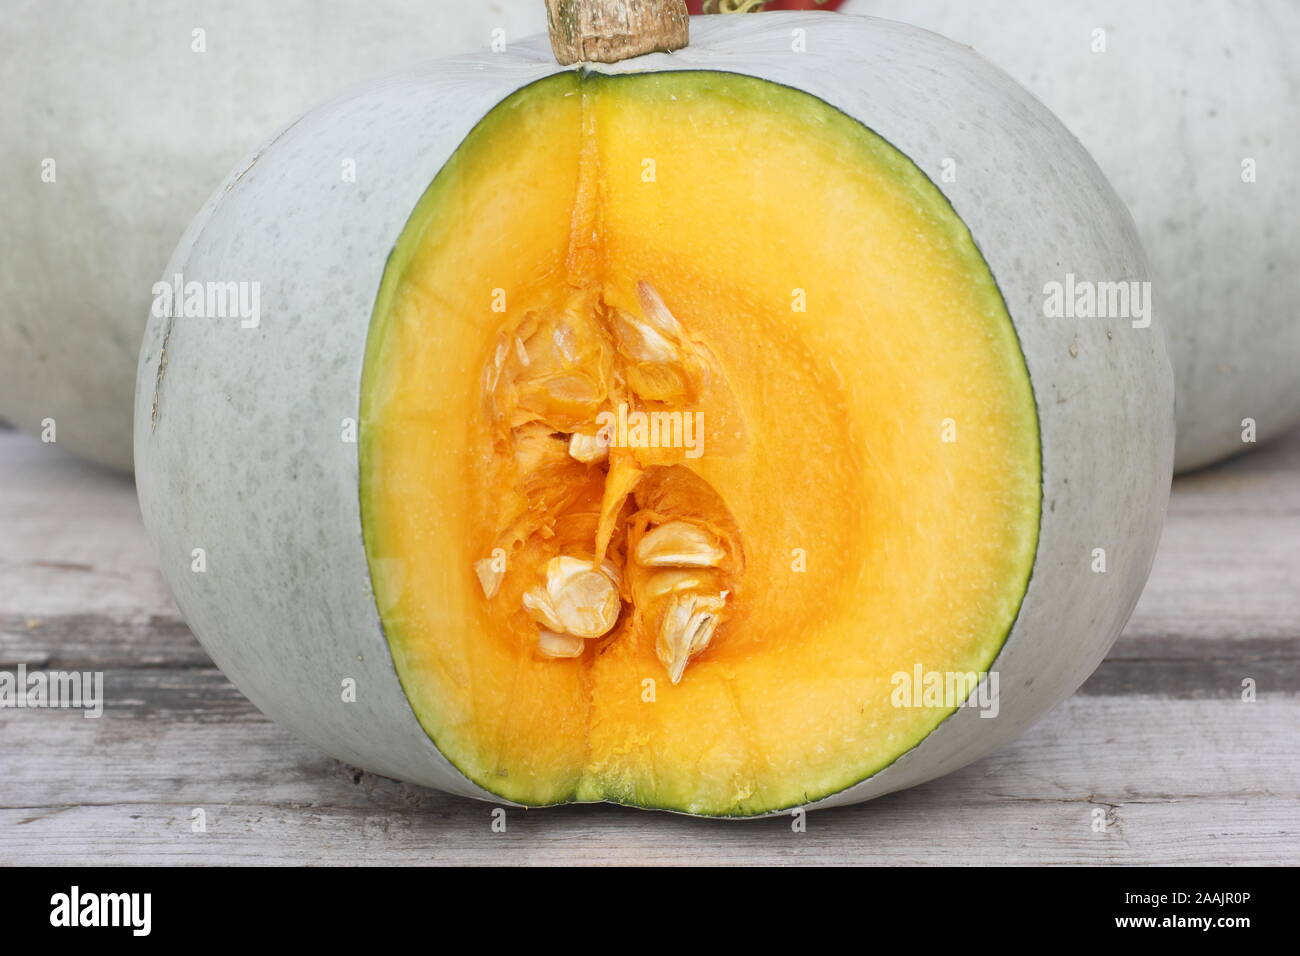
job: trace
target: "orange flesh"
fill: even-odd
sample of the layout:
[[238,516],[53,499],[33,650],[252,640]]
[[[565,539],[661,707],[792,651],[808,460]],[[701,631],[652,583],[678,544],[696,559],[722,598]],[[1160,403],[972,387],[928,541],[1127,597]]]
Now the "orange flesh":
[[[961,221],[915,165],[858,123],[800,92],[734,74],[684,72],[611,78],[563,73],[516,93],[480,123],[426,193],[393,253],[375,310],[362,386],[362,518],[377,604],[412,709],[444,754],[471,779],[504,798],[532,804],[601,799],[712,814],[753,814],[803,803],[868,777],[919,742],[954,706],[894,707],[896,673],[987,670],[1015,618],[1033,562],[1039,515],[1039,438],[1032,392],[1012,325],[990,274]],[[679,449],[614,449],[610,456],[654,475],[622,502],[605,469],[556,454],[550,434],[584,429],[582,403],[491,387],[498,348],[522,330],[571,312],[587,336],[578,366],[601,382],[612,314],[643,315],[638,283],[650,283],[701,350],[716,381],[681,404],[704,415],[704,455],[690,459]],[[674,686],[657,656],[651,615],[629,594],[638,573],[628,549],[659,513],[686,514],[730,543],[722,574],[732,590],[724,622]],[[627,570],[620,623],[573,659],[549,660],[536,653],[538,628],[519,603],[554,554],[597,552],[602,512],[611,557]],[[487,599],[473,568],[500,547],[508,557],[499,592]]]

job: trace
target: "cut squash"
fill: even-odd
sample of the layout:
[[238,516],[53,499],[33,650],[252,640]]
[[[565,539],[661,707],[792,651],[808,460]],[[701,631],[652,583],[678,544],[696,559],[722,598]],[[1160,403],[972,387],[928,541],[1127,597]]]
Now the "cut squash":
[[361,508],[375,594],[402,683],[422,724],[445,755],[479,786],[523,804],[599,799],[712,814],[751,814],[805,802],[839,790],[887,765],[932,730],[953,707],[894,707],[891,678],[921,662],[929,672],[986,672],[1014,621],[1032,567],[1039,521],[1040,467],[1035,401],[1012,321],[969,230],[922,171],[872,131],[810,95],[750,77],[704,71],[613,77],[567,72],[531,85],[502,102],[471,133],[417,206],[387,267],[369,335],[361,423]]
[[503,806],[602,801],[733,818],[862,801],[949,773],[1012,739],[1088,677],[1126,622],[1149,573],[1168,495],[1174,431],[1172,377],[1162,328],[1043,313],[1043,287],[1066,276],[1145,282],[1145,260],[1127,212],[1075,138],[1006,76],[960,46],[903,25],[823,13],[690,18],[679,1],[549,0],[553,28],[571,56],[617,60],[629,47],[675,52],[562,69],[545,36],[511,43],[508,51],[435,63],[370,85],[301,118],[230,175],[190,226],[165,271],[191,283],[258,282],[260,324],[151,315],[136,384],[136,473],[143,515],[176,602],[212,659],[260,709],[349,765]]

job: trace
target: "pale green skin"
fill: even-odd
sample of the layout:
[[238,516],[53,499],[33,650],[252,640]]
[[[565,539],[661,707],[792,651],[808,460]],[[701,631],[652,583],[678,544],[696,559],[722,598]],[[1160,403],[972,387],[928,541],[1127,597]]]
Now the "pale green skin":
[[[453,3],[442,0],[231,0],[6,0],[0,23],[0,145],[0,200],[5,236],[0,262],[0,417],[37,433],[44,419],[54,419],[57,444],[104,465],[129,471],[135,370],[153,287],[185,226],[230,168],[294,117],[360,79],[440,56],[488,47],[498,26],[510,42],[545,28],[542,0]],[[192,52],[192,30],[206,29],[206,53]],[[42,161],[55,159],[56,183],[42,182]]]
[[[1259,443],[1300,424],[1300,182],[1295,175],[1300,166],[1300,4],[1292,0],[910,0],[849,0],[844,11],[906,21],[970,45],[1022,83],[1052,109],[1091,151],[1132,212],[1152,264],[1159,306],[1168,318],[1177,387],[1176,469],[1182,472],[1258,446],[1243,440],[1243,419],[1254,419]],[[1256,182],[1243,183],[1241,163],[1246,157],[1256,161]],[[1105,29],[1105,53],[1092,52],[1096,28]]]
[[[372,596],[360,517],[357,445],[340,440],[340,420],[357,415],[367,334],[388,256],[429,183],[482,116],[515,91],[558,71],[544,37],[502,55],[435,64],[354,95],[304,117],[220,188],[185,234],[168,268],[194,279],[255,279],[262,283],[263,320],[255,331],[229,321],[151,319],[140,361],[136,410],[136,464],[142,511],[169,585],[192,628],[218,665],[266,713],[350,764],[426,785],[505,804],[461,775],[431,742],[401,690]],[[691,47],[602,68],[608,72],[717,69],[764,78],[815,95],[872,129],[924,169],[953,152],[968,159],[958,183],[937,183],[975,238],[1006,301],[1034,388],[1041,437],[1043,506],[1036,559],[1018,618],[994,664],[1002,685],[997,719],[962,708],[890,766],[814,805],[829,806],[868,799],[948,773],[1011,739],[1075,689],[1100,661],[1131,613],[1149,573],[1167,504],[1173,447],[1172,373],[1158,313],[1151,328],[1134,329],[1128,321],[1048,320],[1042,316],[1041,287],[1065,271],[1143,281],[1147,270],[1131,219],[1091,159],[1059,123],[1011,80],[959,47],[911,27],[829,14],[768,14],[695,19]],[[355,156],[367,175],[343,190],[332,172],[338,155]],[[191,572],[191,550],[206,548],[208,572]],[[356,681],[356,703],[340,701],[340,681]],[[1095,548],[1106,549],[1106,574],[1090,570]],[[795,30],[805,32],[808,54],[790,50]]]

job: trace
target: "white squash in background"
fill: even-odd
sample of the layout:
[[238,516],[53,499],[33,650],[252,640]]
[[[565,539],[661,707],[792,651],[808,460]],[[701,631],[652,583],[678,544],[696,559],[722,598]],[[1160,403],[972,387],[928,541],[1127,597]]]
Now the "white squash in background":
[[1255,446],[1242,437],[1262,442],[1300,423],[1300,54],[1300,2],[1285,0],[848,0],[842,11],[906,21],[970,45],[1036,94],[1088,147],[1132,212],[1152,264],[1157,304],[1168,320],[1177,386],[1177,470],[1193,469]]
[[541,0],[453,3],[442,0],[230,0],[218,4],[190,0],[9,0],[0,19],[0,195],[4,245],[0,252],[0,416],[34,432],[53,419],[57,444],[111,467],[130,469],[132,399],[140,341],[151,299],[151,289],[186,224],[233,164],[293,117],[360,79],[437,57],[488,48],[495,39],[509,42],[546,28]]
[[[264,711],[344,761],[410,781],[504,802],[459,773],[426,734],[403,693],[375,604],[359,512],[358,445],[339,440],[339,420],[358,414],[366,341],[385,264],[422,193],[483,114],[516,90],[560,71],[540,36],[500,55],[432,64],[384,84],[368,86],[299,120],[211,198],[184,237],[168,268],[198,282],[257,276],[262,285],[260,327],[245,331],[237,322],[151,318],[141,357],[135,427],[137,480],[144,517],[179,607],[216,663]],[[812,93],[865,124],[928,170],[952,155],[961,163],[957,181],[934,180],[974,234],[1014,320],[1035,393],[1042,446],[1042,522],[1028,590],[995,666],[1001,676],[1000,714],[993,721],[961,708],[897,762],[822,803],[851,803],[922,782],[964,765],[1012,738],[1075,689],[1100,661],[1130,615],[1149,573],[1167,502],[1173,445],[1172,374],[1160,323],[1043,317],[1043,287],[1071,271],[1097,279],[1141,281],[1147,268],[1130,218],[1090,157],[1051,115],[1007,77],[963,48],[908,26],[836,14],[772,14],[694,19],[691,47],[596,69],[615,72],[727,69]],[[350,190],[316,173],[335,156],[354,156],[368,175]],[[354,705],[339,703],[340,674],[364,690]],[[208,557],[206,573],[192,573],[192,549],[202,546]],[[791,51],[793,31],[800,31],[809,53]],[[1096,573],[1097,548],[1105,550],[1105,573]]]

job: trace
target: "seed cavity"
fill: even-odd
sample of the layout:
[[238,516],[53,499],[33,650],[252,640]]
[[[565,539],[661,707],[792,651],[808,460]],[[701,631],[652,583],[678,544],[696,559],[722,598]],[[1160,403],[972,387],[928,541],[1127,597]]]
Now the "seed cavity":
[[494,427],[494,467],[506,492],[495,502],[495,545],[515,554],[514,567],[528,568],[521,582],[496,570],[490,558],[473,566],[487,601],[505,592],[508,606],[523,607],[537,657],[556,660],[580,658],[589,641],[611,635],[619,642],[629,633],[650,643],[674,685],[681,681],[691,660],[708,648],[724,623],[745,565],[739,530],[719,493],[693,469],[655,449],[610,445],[600,428],[602,417],[616,409],[692,411],[702,408],[718,418],[727,435],[743,436],[744,420],[718,360],[703,342],[693,339],[649,281],[637,283],[635,305],[623,309],[576,285],[563,293],[565,298],[523,312],[503,330],[484,370],[484,408]]

